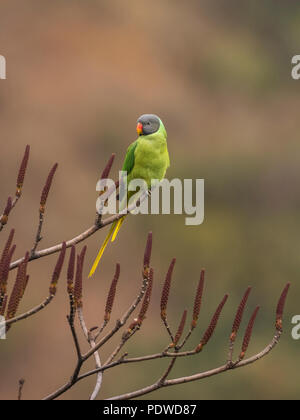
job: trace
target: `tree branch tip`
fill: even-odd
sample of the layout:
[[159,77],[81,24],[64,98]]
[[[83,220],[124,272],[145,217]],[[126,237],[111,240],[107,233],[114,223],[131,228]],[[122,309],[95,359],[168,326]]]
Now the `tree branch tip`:
[[147,236],[146,249],[145,247],[144,258],[144,270],[146,270],[150,265],[151,256],[152,248],[152,241],[153,239],[152,232],[150,231]]
[[90,328],[89,331],[90,332],[92,332],[98,329],[100,327],[96,326],[94,326]]
[[289,281],[285,286],[279,298],[276,310],[276,329],[280,330],[281,332],[282,328],[282,321],[285,304],[288,293],[291,284]]
[[110,172],[116,155],[115,153],[112,153],[103,171],[102,172],[101,176],[101,180],[108,178]]

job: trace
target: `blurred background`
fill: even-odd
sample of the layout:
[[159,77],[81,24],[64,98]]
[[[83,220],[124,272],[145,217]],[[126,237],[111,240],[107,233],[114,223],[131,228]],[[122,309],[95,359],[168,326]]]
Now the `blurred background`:
[[[111,176],[117,178],[127,147],[136,137],[136,118],[143,113],[157,113],[167,128],[171,164],[167,178],[205,178],[205,222],[198,227],[184,226],[184,215],[134,216],[127,219],[116,243],[108,247],[95,278],[84,283],[84,313],[89,326],[99,325],[103,317],[105,298],[117,262],[121,263],[121,276],[111,326],[131,302],[140,286],[143,251],[148,230],[153,230],[154,247],[152,260],[155,276],[152,304],[143,328],[126,347],[131,357],[161,351],[169,341],[159,317],[160,291],[171,257],[177,258],[169,304],[169,322],[176,329],[184,308],[191,309],[201,267],[206,267],[206,286],[199,326],[187,348],[197,345],[221,297],[228,291],[230,296],[215,334],[206,350],[198,356],[176,362],[171,378],[199,372],[219,366],[226,360],[229,333],[238,302],[249,284],[253,287],[243,326],[258,303],[261,307],[248,355],[254,354],[266,346],[273,336],[275,307],[283,286],[289,280],[292,285],[286,308],[282,341],[270,355],[253,365],[199,382],[164,389],[143,398],[166,399],[299,399],[300,386],[298,375],[300,342],[291,338],[291,317],[299,313],[300,161],[299,132],[300,83],[291,78],[291,57],[299,53],[300,5],[296,0],[285,2],[267,0],[243,1],[231,0],[173,1],[65,1],[0,1],[0,53],[7,59],[7,80],[0,80],[0,129],[1,133],[0,172],[0,206],[4,207],[7,196],[13,194],[18,166],[26,144],[31,144],[31,155],[22,197],[11,217],[9,227],[16,227],[17,257],[32,247],[37,225],[40,193],[50,168],[57,161],[59,166],[49,198],[40,249],[74,237],[92,224],[95,216],[96,183],[107,160],[114,151],[117,155]],[[71,375],[76,357],[66,319],[68,304],[64,271],[55,301],[37,316],[19,323],[11,329],[8,339],[0,342],[1,364],[0,399],[16,399],[19,377],[26,378],[23,398],[40,399],[67,381]],[[154,383],[166,368],[168,361],[160,360],[117,368],[105,374],[99,398],[106,398]],[[30,282],[19,312],[40,303],[46,296],[56,255],[30,263]],[[92,390],[96,378],[90,378],[77,385],[61,398],[86,399]],[[88,240],[86,274],[107,231],[103,229]],[[100,355],[104,360],[117,342],[116,338]],[[1,232],[0,245],[4,244],[10,229]],[[9,280],[12,286],[15,275],[13,271]],[[235,345],[238,353],[242,337]],[[87,367],[95,366],[92,359]]]

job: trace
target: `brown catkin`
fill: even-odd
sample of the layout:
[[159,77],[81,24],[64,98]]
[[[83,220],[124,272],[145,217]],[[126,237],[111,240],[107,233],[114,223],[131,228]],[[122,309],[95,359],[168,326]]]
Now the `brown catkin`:
[[148,234],[146,246],[144,256],[144,269],[148,269],[150,265],[151,254],[152,246],[152,232],[149,232]]
[[73,245],[71,249],[69,260],[67,275],[67,290],[69,294],[72,294],[73,292],[73,283],[74,277],[75,261],[75,257],[76,249],[74,245]]
[[1,267],[5,260],[11,246],[13,239],[15,231],[13,228],[10,232],[9,236],[2,252],[2,254],[0,260],[0,270],[1,272]]
[[230,337],[231,341],[234,341],[237,333],[241,324],[245,308],[249,295],[251,291],[251,287],[248,287],[238,307],[234,320],[232,328],[231,336]]
[[80,258],[82,267],[83,270],[85,256],[86,254],[87,246],[84,246],[80,254]]
[[0,219],[0,223],[3,225],[5,225],[7,223],[8,219],[8,217],[12,208],[12,198],[10,197],[9,196],[4,210],[2,215]]
[[279,330],[283,329],[282,328],[282,319],[284,308],[285,303],[288,292],[290,285],[288,282],[283,290],[278,302],[276,310],[276,328]]
[[29,157],[30,150],[30,146],[28,144],[25,149],[24,155],[19,169],[17,180],[17,195],[19,195],[21,191],[20,191],[23,185],[26,171]]
[[28,275],[26,275],[22,291],[21,296],[21,300],[23,296],[26,288],[28,284],[30,276]]
[[11,210],[12,206],[12,198],[10,197],[8,197],[7,203],[3,213],[4,215],[8,216]]
[[48,196],[50,190],[54,175],[58,166],[57,162],[51,169],[49,173],[45,184],[42,191],[40,202],[40,211],[42,214],[45,210],[45,207]]
[[82,265],[80,255],[78,255],[77,258],[76,273],[75,278],[74,293],[74,297],[75,307],[77,308],[82,307]]
[[62,247],[62,248],[59,255],[53,272],[49,290],[50,295],[55,295],[56,293],[57,282],[58,282],[63,265],[65,257],[66,251],[66,242],[63,242]]
[[116,155],[113,153],[107,163],[103,171],[101,176],[101,180],[109,178],[108,177],[110,172]]
[[244,358],[246,352],[249,345],[253,329],[254,324],[257,314],[259,310],[259,306],[257,306],[252,315],[247,326],[244,337],[242,346],[242,350],[239,358],[242,359]]
[[112,281],[110,287],[107,297],[105,309],[104,318],[105,321],[109,321],[111,312],[112,310],[116,292],[116,289],[120,274],[120,264],[117,263],[116,266],[115,273]]
[[203,268],[201,271],[200,278],[197,289],[194,302],[193,312],[193,316],[191,326],[192,329],[196,327],[198,318],[199,316],[201,305],[203,293],[204,283],[205,271]]
[[177,259],[173,258],[169,267],[165,280],[163,287],[161,298],[160,306],[161,312],[161,318],[164,319],[166,318],[167,303],[168,303],[170,289],[172,276],[173,271],[176,260]]
[[149,306],[152,292],[153,282],[153,269],[151,268],[150,267],[148,279],[148,284],[147,288],[143,301],[138,317],[138,323],[140,326],[146,316],[147,311]]
[[6,289],[7,283],[8,278],[10,269],[10,265],[12,258],[13,255],[16,248],[16,245],[13,245],[11,249],[9,250],[3,263],[0,268],[0,294],[2,295],[6,293]]
[[175,336],[173,345],[174,343],[175,347],[179,341],[181,337],[185,326],[187,314],[187,310],[184,310],[181,320],[176,333]]
[[26,271],[27,266],[29,257],[29,253],[27,252],[24,259],[20,265],[19,265],[17,273],[16,278],[11,294],[8,304],[7,313],[7,319],[10,319],[14,317],[17,311],[20,302],[24,294],[25,289],[28,281],[28,277]]
[[0,316],[4,316],[7,303],[8,297],[8,295],[6,294],[3,299],[0,309]]
[[228,294],[226,294],[218,306],[211,320],[209,325],[202,338],[199,345],[196,347],[196,351],[200,351],[204,345],[206,345],[210,339],[213,334],[216,327],[222,310],[228,298]]

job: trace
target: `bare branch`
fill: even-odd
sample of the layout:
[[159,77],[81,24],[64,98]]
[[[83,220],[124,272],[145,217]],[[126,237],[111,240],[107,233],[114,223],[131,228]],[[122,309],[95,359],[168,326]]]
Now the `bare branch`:
[[6,321],[6,326],[10,326],[12,324],[27,318],[37,313],[43,309],[51,302],[54,297],[54,295],[49,295],[44,301],[35,307],[28,311],[20,315]]
[[[95,369],[78,376],[77,381],[79,381],[89,376],[123,364],[132,363],[137,363],[161,358],[170,357],[173,359],[168,368],[161,378],[158,381],[151,385],[133,392],[124,394],[111,398],[112,400],[127,399],[133,398],[150,393],[164,386],[169,386],[203,379],[226,371],[245,366],[249,364],[253,363],[267,355],[276,345],[279,341],[280,337],[282,333],[282,329],[276,329],[273,339],[261,352],[245,360],[238,360],[234,363],[230,365],[228,363],[215,369],[189,376],[170,380],[166,380],[166,378],[169,374],[175,362],[174,360],[180,357],[185,357],[195,355],[198,353],[197,348],[191,351],[181,352],[176,351],[173,353],[167,352],[163,352],[150,355],[132,358],[126,358],[127,354],[125,354],[118,360],[105,365],[98,369]],[[213,318],[214,320],[216,315],[220,310],[220,306],[226,298],[224,297]]]
[[140,329],[145,318],[149,305],[151,297],[152,290],[153,284],[153,269],[152,268],[147,272],[148,276],[148,283],[146,292],[143,301],[140,311],[137,318],[130,324],[126,332],[122,336],[121,342],[120,342],[112,353],[106,361],[104,365],[110,364],[114,359],[123,347],[128,340]]
[[21,378],[19,381],[18,396],[18,400],[21,400],[22,398],[22,393],[23,387],[25,383],[25,379]]
[[79,373],[83,362],[82,355],[80,348],[79,342],[75,328],[68,315],[67,318],[71,331],[76,351],[77,355],[77,363],[72,376],[69,382],[69,387],[71,387],[75,382],[76,384],[77,378]]
[[[142,299],[144,295],[147,288],[148,282],[148,278],[144,275],[142,285],[140,291],[138,295],[127,311],[125,313],[120,320],[117,320],[115,327],[95,345],[95,350],[97,350],[105,344],[111,337],[115,335],[115,334],[120,328],[124,326],[127,321]],[[90,351],[83,355],[83,359],[86,360],[94,353],[91,349]]]
[[[135,391],[123,394],[113,397],[112,397],[107,400],[122,400],[135,398],[150,393],[163,387],[171,386],[196,381],[222,373],[231,370],[246,366],[257,361],[267,355],[278,343],[282,332],[277,330],[270,344],[266,348],[256,355],[235,364],[230,368],[227,363],[217,368],[207,371],[188,376],[171,379],[163,381],[160,380],[151,385]],[[173,357],[178,357],[175,353]]]
[[[82,307],[78,307],[78,315],[81,327],[85,337],[91,348],[91,349],[95,348],[95,342],[91,332],[88,329],[85,322],[83,314]],[[90,400],[94,400],[97,396],[100,390],[102,383],[102,372],[98,372],[97,375],[96,384],[94,389],[90,397]],[[94,354],[96,368],[101,368],[101,362],[100,357],[98,352],[96,351]]]

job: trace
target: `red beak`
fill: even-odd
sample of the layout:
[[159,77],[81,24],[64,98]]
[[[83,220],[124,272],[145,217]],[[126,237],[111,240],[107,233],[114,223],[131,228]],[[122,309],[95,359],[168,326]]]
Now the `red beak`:
[[142,123],[139,122],[137,125],[136,130],[138,134],[139,135],[143,134],[143,127]]

